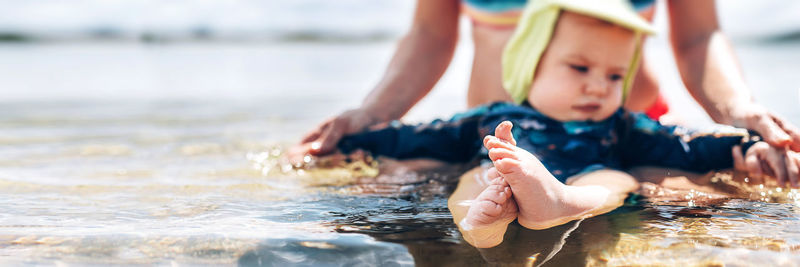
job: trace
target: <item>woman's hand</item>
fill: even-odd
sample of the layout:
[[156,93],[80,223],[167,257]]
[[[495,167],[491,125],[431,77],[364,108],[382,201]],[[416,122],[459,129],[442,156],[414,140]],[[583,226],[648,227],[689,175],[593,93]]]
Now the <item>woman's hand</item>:
[[800,130],[793,125],[788,121],[782,118],[776,114],[757,104],[753,103],[743,104],[735,105],[735,109],[730,112],[734,126],[741,127],[754,130],[760,134],[765,142],[775,147],[787,147],[796,152],[800,152]]
[[289,149],[288,154],[290,162],[294,164],[299,164],[303,162],[303,158],[307,155],[325,155],[335,151],[337,145],[341,138],[346,135],[360,132],[370,126],[380,122],[377,118],[373,117],[369,113],[362,109],[352,109],[325,121],[316,128],[305,135],[299,143]]
[[764,142],[757,142],[748,149],[745,155],[742,155],[740,146],[735,146],[732,150],[735,170],[746,171],[751,178],[755,179],[754,183],[763,183],[764,178],[768,176],[776,178],[779,187],[783,187],[787,181],[792,188],[800,188],[800,183],[798,179],[800,175],[800,155],[796,152],[789,150],[772,146]]

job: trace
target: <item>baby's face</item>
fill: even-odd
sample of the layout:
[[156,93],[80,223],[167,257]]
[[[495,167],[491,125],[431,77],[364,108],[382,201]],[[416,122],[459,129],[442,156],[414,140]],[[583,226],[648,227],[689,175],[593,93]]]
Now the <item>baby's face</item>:
[[631,30],[594,18],[569,12],[563,12],[558,21],[551,40],[540,61],[528,97],[529,103],[542,113],[560,121],[580,121],[587,120],[600,121],[609,117],[622,105],[622,89],[623,81],[636,48],[635,34]]

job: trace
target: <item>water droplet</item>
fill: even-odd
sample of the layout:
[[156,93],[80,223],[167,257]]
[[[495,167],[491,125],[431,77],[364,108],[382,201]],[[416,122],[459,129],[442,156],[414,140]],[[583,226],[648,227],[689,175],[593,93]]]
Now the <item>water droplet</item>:
[[282,172],[287,173],[293,169],[293,166],[290,164],[285,164],[281,166],[281,168]]
[[315,150],[319,150],[321,147],[321,143],[319,142],[313,142],[310,147],[311,147],[311,149]]
[[269,167],[265,167],[262,169],[261,170],[262,175],[266,176],[270,173],[268,172],[272,169]]

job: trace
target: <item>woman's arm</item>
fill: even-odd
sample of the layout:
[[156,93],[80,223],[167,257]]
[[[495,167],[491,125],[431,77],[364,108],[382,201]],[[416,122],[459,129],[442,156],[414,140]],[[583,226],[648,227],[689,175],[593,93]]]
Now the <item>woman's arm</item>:
[[680,73],[685,85],[694,98],[699,102],[715,122],[757,130],[769,144],[781,147],[790,145],[793,150],[800,151],[800,131],[787,121],[772,113],[753,101],[750,90],[744,81],[738,61],[726,36],[720,31],[714,0],[670,0],[668,4],[670,19],[670,38]]
[[458,22],[460,11],[460,0],[440,0],[434,1],[418,0],[413,23],[409,31],[404,38],[400,41],[396,51],[382,79],[363,101],[362,108],[377,117],[378,121],[383,122],[400,118],[415,104],[427,94],[438,81],[450,64],[458,39]]
[[292,148],[291,154],[310,154],[320,155],[332,152],[343,135],[359,132],[371,125],[400,118],[431,90],[446,70],[452,58],[458,39],[458,23],[460,12],[460,0],[418,0],[413,22],[408,33],[400,40],[394,55],[382,79],[368,95],[359,108],[347,111],[322,123],[303,138],[298,146]]

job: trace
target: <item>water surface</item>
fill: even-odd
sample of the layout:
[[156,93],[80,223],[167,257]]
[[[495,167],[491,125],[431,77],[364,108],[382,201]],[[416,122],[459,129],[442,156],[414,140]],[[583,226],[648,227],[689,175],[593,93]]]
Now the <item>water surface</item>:
[[[172,45],[100,44],[60,45],[37,44],[0,46],[0,87],[5,98],[0,102],[0,263],[11,265],[65,264],[70,265],[140,264],[215,265],[347,265],[363,263],[388,265],[457,266],[492,263],[622,265],[656,264],[677,265],[796,265],[800,260],[798,192],[768,188],[751,188],[729,199],[702,203],[702,193],[680,192],[682,198],[635,198],[615,212],[543,231],[530,231],[512,225],[506,245],[482,251],[468,246],[461,238],[445,205],[457,173],[415,174],[377,179],[357,177],[374,174],[371,166],[297,171],[279,161],[284,148],[312,125],[333,113],[356,105],[380,75],[391,53],[392,43],[370,42],[360,44],[318,43],[282,44],[176,44]],[[746,71],[757,98],[798,125],[800,117],[794,72],[799,53],[790,43],[753,47],[739,46]],[[462,110],[470,51],[459,50],[452,68],[434,93],[410,113],[409,120],[425,120]]]

